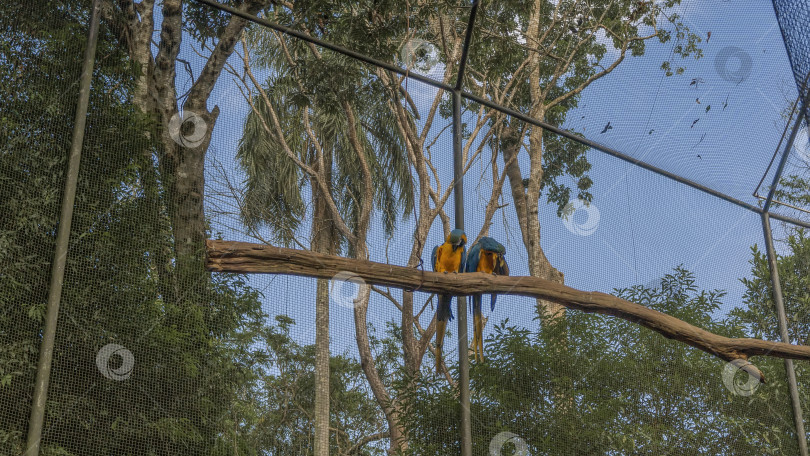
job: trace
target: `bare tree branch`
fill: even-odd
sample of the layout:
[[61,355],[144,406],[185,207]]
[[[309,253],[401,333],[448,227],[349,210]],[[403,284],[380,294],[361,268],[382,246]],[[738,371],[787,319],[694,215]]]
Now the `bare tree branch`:
[[617,317],[638,324],[661,334],[665,337],[683,342],[729,362],[735,362],[739,368],[765,382],[763,373],[752,364],[744,362],[751,356],[769,356],[789,359],[810,360],[810,347],[750,338],[729,338],[720,336],[658,311],[605,293],[580,291],[552,281],[530,276],[513,277],[490,275],[481,273],[449,274],[422,271],[417,269],[277,247],[239,242],[207,240],[206,268],[214,272],[284,274],[324,278],[331,278],[340,271],[348,271],[373,284],[460,296],[484,293],[493,293],[533,297],[558,303],[571,309]]
[[360,439],[347,451],[346,455],[351,455],[356,453],[364,446],[369,443],[388,437],[389,433],[387,432],[380,432],[366,436],[365,436]]

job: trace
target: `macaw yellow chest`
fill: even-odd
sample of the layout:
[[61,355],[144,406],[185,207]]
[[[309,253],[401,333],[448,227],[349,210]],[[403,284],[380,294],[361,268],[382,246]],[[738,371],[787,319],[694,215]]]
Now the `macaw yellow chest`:
[[462,248],[456,248],[454,252],[452,244],[442,244],[439,248],[437,254],[437,259],[436,272],[457,272],[461,263],[463,250]]
[[479,257],[479,261],[477,271],[480,272],[491,273],[494,271],[495,265],[496,254],[492,252],[485,251],[481,251]]

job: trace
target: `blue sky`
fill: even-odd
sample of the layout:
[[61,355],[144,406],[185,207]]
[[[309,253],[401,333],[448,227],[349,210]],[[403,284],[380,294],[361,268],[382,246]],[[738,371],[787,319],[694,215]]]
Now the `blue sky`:
[[[752,193],[774,151],[783,127],[782,111],[797,95],[782,39],[770,2],[685,1],[681,8],[687,24],[704,38],[711,31],[711,39],[703,44],[704,58],[686,61],[686,74],[663,78],[660,64],[670,53],[673,44],[650,43],[646,56],[628,59],[617,70],[584,91],[578,108],[570,112],[565,126],[610,147],[753,204]],[[572,224],[592,228],[592,235],[578,235],[556,216],[554,206],[541,206],[542,245],[552,264],[566,275],[566,284],[579,289],[609,292],[615,288],[651,283],[680,264],[695,273],[701,288],[728,290],[723,313],[741,304],[743,288],[738,279],[749,274],[750,245],[763,243],[759,215],[591,149],[593,206],[573,213]],[[314,343],[314,280],[288,277],[254,276],[249,282],[265,293],[264,308],[270,316],[288,312],[298,323],[292,334],[302,343]],[[218,105],[221,110],[208,154],[208,164],[220,163],[236,183],[241,179],[234,154],[248,108],[231,76],[223,73],[210,99],[209,108]],[[528,275],[518,224],[508,206],[504,215],[498,214],[489,233],[507,246],[507,257],[513,275]],[[465,180],[467,235],[476,236],[491,183],[478,181],[487,164],[479,161],[473,165]],[[333,302],[331,313],[332,351],[355,353],[352,309]],[[533,299],[501,296],[492,318],[533,328]],[[411,247],[414,219],[402,220],[389,246],[389,261],[394,264],[404,264]],[[398,321],[398,311],[382,297],[372,296],[368,322],[381,331],[389,320]],[[446,186],[453,169],[449,128],[436,143],[433,155]],[[210,198],[207,203],[214,230],[230,240],[250,240],[235,220],[212,214]],[[375,223],[369,239],[372,260],[385,261],[386,240],[380,223]],[[412,80],[408,85],[421,111],[436,90]],[[441,226],[435,222],[422,257],[427,260],[434,245],[442,241]],[[198,72],[202,62],[193,52],[187,36],[180,54]],[[209,165],[208,195],[221,190]],[[796,170],[804,164],[804,155],[796,154],[790,162]],[[178,68],[178,91],[183,92],[184,68]],[[609,120],[614,128],[605,134],[598,133]],[[428,310],[422,318],[422,326],[428,325],[432,313]],[[441,119],[431,130],[437,132],[447,124]],[[417,292],[416,303],[423,303],[427,295]],[[452,215],[452,197],[446,209]],[[456,356],[450,343],[449,357]],[[798,143],[806,146],[806,135]]]

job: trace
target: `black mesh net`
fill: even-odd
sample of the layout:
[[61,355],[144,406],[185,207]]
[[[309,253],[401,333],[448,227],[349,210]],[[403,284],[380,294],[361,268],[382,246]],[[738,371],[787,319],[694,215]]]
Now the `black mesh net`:
[[810,17],[810,7],[805,3],[774,0],[773,5],[777,15],[779,24],[789,56],[797,87],[800,93],[807,94],[807,78],[810,73],[810,46],[806,32],[806,25]]

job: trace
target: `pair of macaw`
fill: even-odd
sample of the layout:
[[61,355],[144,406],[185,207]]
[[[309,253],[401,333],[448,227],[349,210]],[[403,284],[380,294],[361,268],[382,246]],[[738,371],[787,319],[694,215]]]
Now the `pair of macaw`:
[[[505,252],[505,247],[490,237],[483,237],[472,246],[468,255],[465,247],[467,240],[464,230],[456,229],[449,234],[444,243],[433,248],[432,259],[433,270],[437,272],[482,272],[500,275],[509,275],[508,266],[504,258]],[[442,346],[447,322],[452,320],[453,316],[450,305],[452,296],[439,294],[436,316],[437,323],[436,336],[436,369],[439,373],[442,357]],[[483,339],[482,294],[472,295],[471,303],[474,322],[474,328],[473,347],[476,360],[483,361]],[[491,311],[495,308],[496,296],[494,293],[491,297]]]

